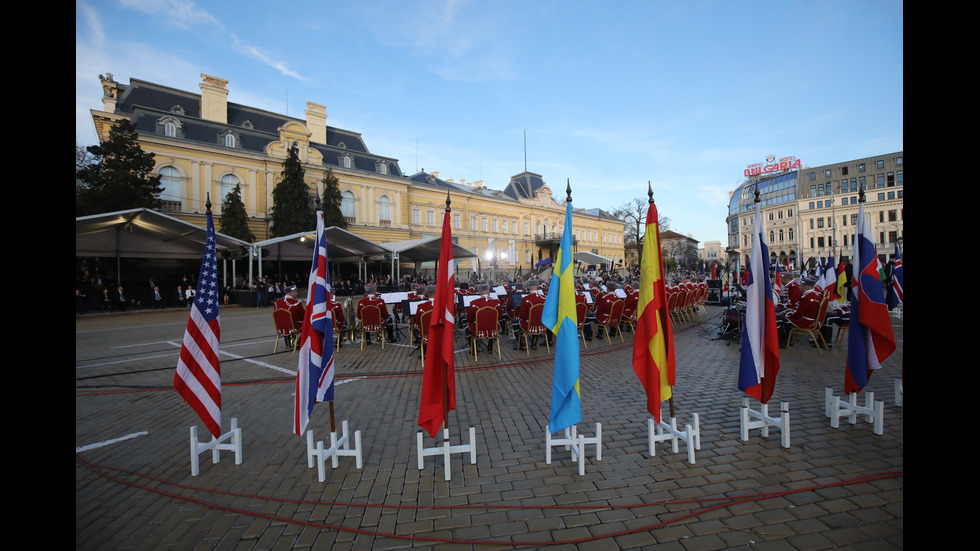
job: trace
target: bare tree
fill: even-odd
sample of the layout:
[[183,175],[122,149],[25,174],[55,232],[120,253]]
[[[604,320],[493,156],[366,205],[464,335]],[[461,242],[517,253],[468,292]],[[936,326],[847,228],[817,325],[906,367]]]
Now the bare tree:
[[[635,250],[638,260],[642,252],[642,242],[646,226],[646,217],[649,207],[649,198],[635,198],[613,211],[613,215],[627,222],[624,237],[624,250]],[[669,229],[670,219],[657,212],[659,216],[658,228],[661,233]]]

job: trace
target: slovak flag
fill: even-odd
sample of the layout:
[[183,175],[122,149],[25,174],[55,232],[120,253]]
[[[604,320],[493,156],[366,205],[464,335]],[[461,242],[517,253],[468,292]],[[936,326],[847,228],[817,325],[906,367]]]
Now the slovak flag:
[[742,339],[738,384],[738,389],[766,404],[774,392],[775,380],[780,366],[779,346],[772,289],[769,278],[769,250],[765,238],[760,204],[757,199],[755,206],[755,217],[750,266],[746,291],[746,311]]
[[853,255],[854,273],[852,283],[852,291],[845,384],[845,393],[859,392],[866,386],[872,373],[881,367],[881,363],[894,352],[896,346],[892,327],[884,297],[879,273],[881,267],[876,251],[864,208],[864,197],[862,192],[859,202],[859,209]]
[[836,275],[833,256],[832,255],[828,257],[827,266],[822,287],[825,291],[829,292],[829,300],[837,300],[841,297],[836,292],[837,275]]

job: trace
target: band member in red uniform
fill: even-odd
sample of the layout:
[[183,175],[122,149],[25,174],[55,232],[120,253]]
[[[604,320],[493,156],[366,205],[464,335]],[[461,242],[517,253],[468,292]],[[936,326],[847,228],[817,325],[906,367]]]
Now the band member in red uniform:
[[[528,321],[531,307],[537,304],[543,304],[546,299],[544,292],[540,288],[540,281],[536,279],[532,279],[527,282],[528,294],[522,300],[520,309],[518,314],[520,322],[526,324]],[[531,335],[530,346],[532,350],[536,349],[538,337],[537,335]],[[523,345],[522,340],[519,335],[514,348],[516,350],[522,349]]]
[[[274,304],[274,309],[284,309],[289,311],[293,324],[293,328],[301,334],[303,322],[305,315],[305,308],[301,300],[297,299],[298,293],[298,289],[294,284],[287,288],[284,296],[276,300]],[[286,345],[292,347],[292,337],[286,337]]]
[[417,306],[415,315],[412,318],[412,327],[421,341],[422,330],[421,319],[423,314],[433,309],[432,297],[436,291],[436,285],[425,286],[419,285],[418,290],[418,298],[425,301],[420,303]]
[[[361,311],[366,306],[378,306],[381,311],[381,318],[382,322],[385,326],[389,342],[393,342],[392,323],[385,301],[377,294],[377,285],[374,283],[369,283],[365,285],[365,296],[357,303],[356,315],[358,319],[361,319]],[[367,344],[371,343],[370,337],[367,337]]]

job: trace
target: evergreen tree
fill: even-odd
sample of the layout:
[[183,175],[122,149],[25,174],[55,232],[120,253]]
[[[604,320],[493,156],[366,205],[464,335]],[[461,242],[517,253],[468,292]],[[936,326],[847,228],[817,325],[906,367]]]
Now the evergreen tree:
[[248,217],[241,196],[240,185],[236,185],[233,191],[226,196],[222,205],[222,212],[220,220],[220,227],[219,231],[224,234],[244,241],[251,242],[255,241],[255,236],[250,230],[248,224]]
[[271,236],[280,237],[302,232],[307,232],[315,229],[315,219],[310,197],[309,188],[304,180],[305,172],[299,159],[297,146],[293,144],[290,148],[286,158],[283,162],[282,178],[273,191],[272,223],[270,229]]
[[322,181],[323,187],[323,193],[321,201],[321,208],[323,212],[325,227],[336,226],[343,229],[347,229],[347,222],[343,215],[341,206],[342,202],[342,195],[339,186],[339,180],[333,173],[329,167]]
[[76,216],[138,208],[158,208],[161,202],[159,196],[162,191],[159,175],[151,175],[155,165],[153,154],[143,151],[139,144],[137,131],[129,120],[121,120],[110,129],[107,140],[99,145],[90,146],[85,149],[98,160],[93,163],[84,164],[79,169],[78,154],[76,150]]

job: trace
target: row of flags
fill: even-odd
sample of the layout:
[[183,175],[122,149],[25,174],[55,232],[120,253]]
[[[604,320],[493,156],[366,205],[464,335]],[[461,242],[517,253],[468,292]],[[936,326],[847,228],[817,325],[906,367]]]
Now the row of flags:
[[[216,438],[221,434],[221,389],[219,353],[220,325],[214,227],[208,199],[207,238],[197,289],[183,340],[174,381],[175,388]],[[647,410],[660,423],[662,403],[672,398],[676,375],[676,362],[666,289],[656,207],[651,190],[643,246],[635,338],[632,353],[633,369],[647,393]],[[554,375],[549,426],[553,433],[581,422],[580,358],[575,300],[571,192],[569,184],[565,225],[541,321],[556,335]],[[879,276],[880,267],[861,199],[854,248],[856,275],[852,284],[851,312],[845,382],[846,392],[859,392],[877,368],[896,348]],[[769,280],[769,249],[764,235],[760,205],[756,203],[751,266],[746,275],[746,309],[737,388],[765,404],[773,394],[780,365],[775,309],[780,282],[780,267],[776,264],[776,289]],[[332,311],[326,305],[330,286],[327,265],[327,248],[322,211],[317,211],[316,245],[310,273],[306,315],[301,336],[294,409],[294,433],[303,435],[315,404],[334,400],[334,360]],[[454,346],[455,317],[453,295],[455,276],[450,201],[447,195],[433,313],[428,336],[430,354],[426,354],[418,424],[433,438],[455,405]],[[826,285],[841,294],[843,269],[834,271],[831,257],[828,271],[820,273]],[[893,274],[894,294],[902,300],[902,264],[896,248],[896,267]]]

